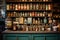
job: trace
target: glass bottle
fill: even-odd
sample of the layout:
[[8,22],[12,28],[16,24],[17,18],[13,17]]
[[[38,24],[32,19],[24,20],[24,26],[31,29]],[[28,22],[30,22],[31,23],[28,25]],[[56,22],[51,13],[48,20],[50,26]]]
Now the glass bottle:
[[29,15],[30,13],[30,17],[32,17],[32,13],[30,11]]
[[24,0],[24,2],[27,2],[27,0]]
[[39,10],[42,10],[42,4],[39,4]]
[[47,3],[46,6],[46,10],[49,10],[49,7]]
[[25,0],[22,0],[23,3]]
[[33,10],[32,7],[32,2],[29,6],[29,9],[32,10]]
[[39,10],[39,4],[36,4],[36,10]]
[[39,29],[37,25],[35,25],[36,30],[34,31],[39,31]]
[[42,24],[41,27],[41,31],[45,31],[45,27],[44,29],[45,25],[46,24]]
[[14,16],[12,15],[14,17],[16,17],[16,14],[18,13],[14,12]]
[[51,6],[52,8],[51,4],[48,4],[48,10],[51,10]]
[[10,3],[9,10],[13,10],[13,5],[11,4]]
[[30,8],[28,3],[27,5],[26,3],[26,10],[31,10],[28,8]]
[[16,24],[13,24],[13,30],[16,31],[17,29],[17,28]]
[[50,18],[48,18],[48,23],[52,23],[52,19]]
[[7,4],[7,8],[6,6],[7,10],[10,10],[9,6],[11,5]]
[[52,17],[52,13],[48,13],[48,17]]
[[12,19],[8,17],[8,19],[7,17],[5,21],[6,27],[7,29],[12,27]]
[[33,17],[35,16],[35,12],[33,12],[31,13]]
[[37,17],[37,12],[36,13],[35,11],[34,16]]
[[44,24],[48,23],[47,22],[47,18],[45,17],[43,21],[44,21]]
[[38,11],[37,14],[38,18],[40,16]]
[[25,13],[24,12],[22,13],[23,17],[25,17]]
[[23,7],[25,11],[26,9],[27,11],[27,5],[25,3]]
[[13,10],[15,10],[15,4],[13,4]]
[[46,0],[43,0],[44,3]]
[[20,10],[20,6],[21,7],[19,3],[17,9]]
[[27,18],[24,19],[24,24],[27,24]]
[[38,20],[35,20],[35,23],[38,24]]
[[11,17],[11,15],[9,11],[7,14],[8,17]]
[[25,25],[26,29],[26,31],[28,31],[28,27],[29,26]]
[[33,18],[33,24],[37,24],[35,22],[35,18]]
[[46,4],[42,4],[42,5],[43,8],[41,9],[46,10]]
[[41,11],[40,16],[41,18],[43,15]]
[[40,19],[40,23],[43,23],[43,21],[44,20]]
[[45,17],[45,12],[44,13],[43,11],[42,16]]
[[18,6],[19,5],[15,4],[15,10],[18,10]]
[[23,12],[25,13],[25,17],[29,16],[28,15],[27,12]]
[[23,16],[22,13],[22,12],[19,13],[20,15],[21,18]]
[[23,31],[23,27],[24,26],[20,25],[20,31]]
[[32,1],[34,0],[30,0],[28,1]]
[[49,0],[46,0],[47,3]]
[[20,26],[21,25],[17,24],[17,28],[19,29],[16,30],[20,31]]
[[45,26],[45,31],[51,31],[51,29],[47,23]]
[[21,10],[24,10],[23,7],[25,5],[21,4]]
[[40,24],[40,19],[38,17],[38,24]]

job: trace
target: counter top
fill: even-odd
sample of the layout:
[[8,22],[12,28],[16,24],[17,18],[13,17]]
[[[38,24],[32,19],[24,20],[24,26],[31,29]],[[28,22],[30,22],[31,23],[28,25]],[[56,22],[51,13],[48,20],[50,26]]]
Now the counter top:
[[52,31],[14,31],[6,30],[1,33],[60,33],[60,32]]

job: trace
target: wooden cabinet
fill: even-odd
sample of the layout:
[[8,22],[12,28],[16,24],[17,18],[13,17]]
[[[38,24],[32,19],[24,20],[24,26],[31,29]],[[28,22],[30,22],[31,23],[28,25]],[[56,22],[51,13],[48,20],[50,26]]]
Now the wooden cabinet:
[[16,35],[10,35],[12,34],[7,35],[9,34],[4,34],[3,39],[4,40],[16,40]]
[[16,37],[11,36],[7,36],[5,40],[16,40]]
[[3,40],[32,40],[30,38],[30,34],[3,34]]
[[58,40],[58,36],[49,36],[45,38],[47,39],[45,40]]
[[40,36],[33,36],[33,40],[45,40],[45,37],[43,36],[38,35]]
[[60,33],[58,36],[58,40],[60,40]]
[[57,34],[35,34],[34,36],[33,34],[33,39],[36,40],[58,40],[58,38]]
[[60,38],[58,35],[59,34],[50,34],[46,33],[48,34],[35,33],[30,33],[32,34],[28,33],[13,33],[15,34],[11,33],[12,34],[8,33],[10,34],[3,34],[3,40],[59,40]]

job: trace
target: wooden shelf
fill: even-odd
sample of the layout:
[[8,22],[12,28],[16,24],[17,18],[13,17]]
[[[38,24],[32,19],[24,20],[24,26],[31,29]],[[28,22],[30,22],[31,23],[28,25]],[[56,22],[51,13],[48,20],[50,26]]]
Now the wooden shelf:
[[[23,15],[25,16],[10,16],[11,17],[15,18],[16,17],[20,18],[19,17],[29,18],[27,17],[31,18],[29,17],[34,18],[42,18],[46,17],[49,18],[49,16],[45,15],[47,16],[36,16],[38,15],[34,16],[36,15],[32,16],[26,15],[28,16]],[[50,17],[52,17],[51,15]],[[7,14],[8,14],[8,13],[7,12]],[[28,14],[29,14],[29,13],[28,12]],[[32,15],[32,14],[31,13],[31,15]],[[8,16],[8,17],[9,17],[9,16]]]
[[[19,0],[18,2],[17,0],[14,1],[13,0],[9,1],[7,0],[6,5],[7,8],[6,9],[10,9],[10,10],[6,10],[7,16],[6,17],[8,17],[12,19],[12,24],[14,24],[14,21],[17,21],[19,19],[19,22],[20,22],[23,20],[22,24],[19,24],[19,25],[28,25],[29,26],[29,25],[40,25],[40,24],[45,25],[44,27],[47,26],[45,24],[49,24],[49,21],[51,22],[52,21],[55,19],[58,22],[60,21],[60,14],[58,15],[59,8],[60,6],[58,5],[59,4],[59,2],[55,0],[55,1],[50,0],[49,2],[43,2],[44,0],[41,2],[40,1],[30,1],[30,2],[25,0],[25,2],[23,2]],[[39,16],[40,14],[36,16],[37,13],[41,12],[42,14],[41,15],[43,15],[43,16]],[[40,31],[37,31],[37,32],[35,31],[34,33],[36,32],[36,33],[40,33]],[[34,13],[34,14],[31,14],[32,16],[31,17],[29,13]],[[29,15],[24,14],[25,12],[28,13]],[[33,24],[33,22],[36,22],[37,24]],[[32,33],[33,31],[30,32],[28,31],[28,33]],[[41,21],[41,23],[38,24],[39,21]],[[46,12],[46,14],[43,14],[44,12]],[[19,19],[19,17],[24,17]],[[57,15],[56,16],[54,15],[56,13]],[[46,20],[43,19],[46,17]],[[25,24],[24,23],[27,21],[27,23]],[[46,10],[46,9],[50,9],[50,10]],[[52,13],[52,14],[48,14],[48,13]],[[31,18],[31,20],[27,18]],[[21,12],[21,14],[18,14],[19,13]],[[55,17],[59,16],[58,18]],[[46,33],[48,33],[47,30]],[[16,32],[19,31],[17,30]],[[58,4],[56,4],[57,2]],[[17,9],[16,11],[15,9]],[[15,14],[14,12],[16,12]],[[46,16],[44,16],[44,15],[46,15]],[[49,17],[50,15],[51,17]],[[30,21],[30,23],[28,21]],[[52,31],[53,33],[54,31]],[[36,12],[36,15],[35,12]],[[10,14],[13,13],[13,14]],[[42,31],[45,32],[45,31]],[[35,6],[37,6],[35,7]],[[30,7],[32,7],[30,8]],[[12,16],[10,17],[10,16]],[[18,18],[16,19],[16,18]],[[33,19],[34,18],[34,20]],[[25,20],[27,20],[25,21]],[[16,24],[17,25],[17,23]],[[13,27],[15,27],[13,26]],[[56,4],[56,5],[55,4]],[[41,6],[40,6],[41,5]],[[18,8],[19,7],[19,8]],[[57,9],[56,9],[57,8]],[[17,14],[16,14],[17,13]],[[52,15],[52,16],[51,15]],[[21,20],[20,20],[21,19]],[[34,21],[35,20],[35,21]],[[42,20],[42,21],[41,21]],[[46,21],[47,20],[47,21]],[[37,21],[37,22],[36,21]],[[46,22],[45,22],[46,21]],[[53,22],[52,22],[53,23]],[[53,27],[52,27],[53,28]],[[44,28],[45,29],[45,28]],[[26,31],[25,31],[26,32]]]
[[7,12],[54,12],[51,10],[7,10]]
[[6,2],[7,4],[14,3],[12,4],[24,3],[35,3],[33,4],[38,3],[50,3],[50,4],[54,2],[41,2],[37,1],[35,2]]
[[[27,25],[31,26],[30,25],[36,25],[36,26],[40,25],[44,25],[43,21],[42,23],[38,24],[32,24],[34,23],[28,24],[29,23],[25,24],[18,24],[20,25],[24,25],[22,26],[26,25],[29,26]],[[48,21],[47,24],[49,24]],[[17,24],[16,23],[16,25],[17,25]],[[32,26],[32,27],[33,27],[34,26]]]
[[28,34],[33,33],[59,33],[60,35],[60,32],[56,31],[16,31],[6,30],[1,33],[30,33]]

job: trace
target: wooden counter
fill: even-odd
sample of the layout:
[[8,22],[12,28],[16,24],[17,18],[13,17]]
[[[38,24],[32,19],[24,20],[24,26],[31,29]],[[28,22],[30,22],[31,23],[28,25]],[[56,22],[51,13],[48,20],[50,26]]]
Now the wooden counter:
[[37,31],[38,32],[34,31],[6,31],[8,30],[2,32],[3,36],[3,40],[60,40],[60,32],[54,32],[50,31],[52,32],[40,31],[41,32]]
[[14,31],[6,30],[1,33],[60,33],[60,32],[52,31]]

